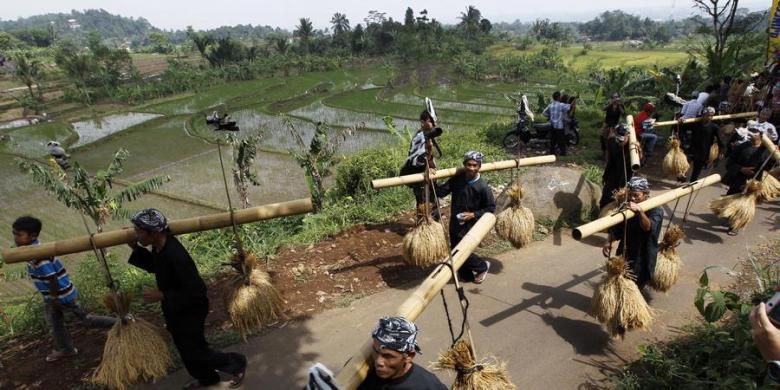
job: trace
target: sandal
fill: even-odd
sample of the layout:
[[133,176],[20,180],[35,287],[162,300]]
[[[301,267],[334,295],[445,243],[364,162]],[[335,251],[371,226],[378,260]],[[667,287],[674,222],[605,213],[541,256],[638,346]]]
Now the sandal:
[[475,284],[479,284],[483,283],[486,278],[487,277],[490,266],[490,262],[489,261],[485,261],[486,265],[486,270],[483,272],[475,276],[474,281]]
[[241,387],[245,376],[246,367],[239,372],[239,373],[235,374],[231,380],[229,382],[229,386],[227,386],[231,389],[236,389]]
[[54,362],[64,358],[72,357],[77,355],[78,353],[78,349],[76,348],[72,348],[74,349],[70,352],[62,352],[64,351],[54,350],[53,352],[46,356],[45,361],[48,362]]

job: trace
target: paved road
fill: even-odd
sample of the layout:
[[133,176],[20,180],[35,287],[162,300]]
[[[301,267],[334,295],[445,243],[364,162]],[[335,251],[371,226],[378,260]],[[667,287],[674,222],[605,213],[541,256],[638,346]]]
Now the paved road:
[[[607,368],[634,358],[638,344],[664,339],[674,334],[676,327],[695,319],[697,315],[692,303],[699,275],[706,266],[718,264],[729,270],[755,243],[778,234],[780,206],[777,202],[760,206],[755,219],[748,228],[737,237],[727,236],[725,227],[706,208],[707,201],[726,191],[719,185],[703,190],[692,208],[690,220],[685,229],[688,237],[679,248],[684,263],[680,282],[667,294],[653,293],[652,304],[659,314],[650,332],[632,332],[622,341],[613,341],[596,320],[587,314],[594,286],[600,279],[603,260],[600,252],[603,236],[592,237],[580,242],[572,240],[568,231],[558,233],[525,249],[504,253],[492,259],[491,274],[484,285],[466,285],[471,307],[469,315],[478,352],[492,354],[507,362],[514,383],[523,389],[587,389],[598,384]],[[293,323],[231,348],[249,355],[250,364],[245,385],[245,389],[301,389],[306,380],[305,369],[318,360],[336,371],[367,338],[378,317],[392,313],[415,285],[402,289],[391,289],[354,302],[351,307],[324,312],[308,320]],[[437,353],[449,345],[449,334],[441,302],[438,298],[417,321],[421,329],[420,343],[424,353],[415,360],[424,364],[436,359]],[[189,377],[181,370],[155,385],[142,388],[176,388]],[[451,287],[447,286],[449,308],[456,307],[456,299]],[[714,282],[725,281],[725,273],[709,272]],[[445,383],[450,383],[447,374],[440,374]],[[460,317],[456,311],[455,318],[458,324]],[[667,219],[671,210],[666,208]],[[666,186],[656,185],[659,190]]]

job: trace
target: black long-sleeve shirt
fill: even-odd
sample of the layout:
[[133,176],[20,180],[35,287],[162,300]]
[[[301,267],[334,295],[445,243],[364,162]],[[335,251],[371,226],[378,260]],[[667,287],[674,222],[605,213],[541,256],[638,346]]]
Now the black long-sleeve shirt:
[[753,175],[747,175],[740,171],[743,168],[754,168],[754,172],[757,172],[764,162],[769,160],[762,170],[771,169],[774,165],[774,161],[770,158],[770,152],[761,145],[755,146],[749,141],[739,145],[736,149],[732,151],[729,157],[726,168],[726,173],[721,182],[735,188],[739,188],[745,184]]
[[616,188],[624,186],[627,180],[626,174],[630,177],[632,172],[628,145],[621,145],[620,141],[615,137],[610,137],[607,141],[607,159],[603,175],[603,179],[604,183],[609,183],[610,186]]
[[207,288],[196,267],[192,257],[174,235],[168,235],[164,247],[158,252],[140,248],[135,249],[131,255],[128,262],[133,265],[155,275],[157,286],[163,295],[162,302],[163,313],[167,320],[173,314],[186,311],[204,303],[208,304],[207,295]]
[[[467,232],[483,214],[495,212],[496,205],[494,197],[492,192],[488,185],[481,177],[471,182],[468,181],[463,174],[459,174],[450,178],[443,184],[436,187],[437,195],[439,198],[452,194],[451,205],[450,230],[451,235],[455,232]],[[461,226],[455,215],[463,212],[473,212],[475,215],[475,219],[468,221]]]
[[708,160],[710,148],[716,142],[721,151],[723,147],[718,134],[719,132],[719,128],[713,121],[705,124],[696,124],[692,131],[691,144],[691,150],[694,160],[705,162]]

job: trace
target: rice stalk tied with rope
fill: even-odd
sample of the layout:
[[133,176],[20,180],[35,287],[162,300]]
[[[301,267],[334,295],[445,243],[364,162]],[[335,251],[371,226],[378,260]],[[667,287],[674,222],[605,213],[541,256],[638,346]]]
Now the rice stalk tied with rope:
[[523,190],[519,182],[515,180],[506,192],[509,199],[509,207],[497,215],[497,221],[495,227],[496,232],[500,237],[509,241],[515,248],[521,248],[529,244],[533,240],[534,216],[532,212],[529,208],[522,206],[521,202],[523,195]]
[[672,137],[669,143],[669,151],[665,156],[662,163],[662,172],[664,176],[677,178],[679,180],[684,181],[686,177],[686,173],[689,168],[687,157],[681,147],[680,140],[676,137]]
[[437,370],[455,370],[456,377],[451,389],[456,390],[471,390],[475,389],[486,390],[513,390],[517,387],[512,383],[505,363],[493,358],[477,360],[471,344],[467,339],[460,339],[451,348],[439,354],[437,361],[432,363],[432,369]]
[[679,271],[681,267],[681,262],[677,247],[684,236],[684,232],[680,226],[676,224],[672,224],[666,231],[659,246],[659,251],[654,271],[650,281],[650,286],[658,291],[666,292],[675,284],[679,277]]
[[651,310],[634,281],[625,259],[621,256],[615,256],[608,259],[605,266],[606,273],[594,291],[592,302],[592,313],[601,323],[606,325],[609,334],[614,338],[623,338],[626,332],[635,329],[647,329],[654,318]]

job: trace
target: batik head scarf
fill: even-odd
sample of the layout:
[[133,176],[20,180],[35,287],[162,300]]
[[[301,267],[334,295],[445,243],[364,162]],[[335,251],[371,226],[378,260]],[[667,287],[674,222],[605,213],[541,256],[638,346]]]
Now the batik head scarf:
[[377,341],[381,347],[393,350],[401,353],[420,352],[420,349],[416,342],[416,338],[418,330],[415,324],[402,317],[381,317],[376,328],[372,333],[373,339]]
[[143,230],[153,232],[163,232],[168,228],[167,219],[159,210],[152,208],[148,208],[140,211],[133,215],[131,221],[134,225]]
[[650,189],[647,179],[642,177],[634,176],[628,181],[627,186],[629,191],[634,192],[640,192],[649,193]]
[[464,163],[470,160],[474,160],[475,161],[481,165],[483,160],[484,156],[483,154],[477,151],[470,151],[466,153],[465,153],[463,161]]

